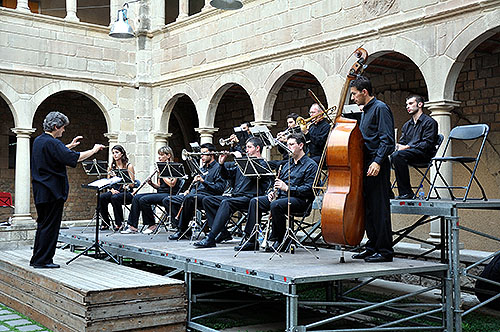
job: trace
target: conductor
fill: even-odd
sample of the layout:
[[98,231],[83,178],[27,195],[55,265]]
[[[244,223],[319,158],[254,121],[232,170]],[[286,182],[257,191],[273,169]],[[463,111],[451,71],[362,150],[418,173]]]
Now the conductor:
[[77,163],[86,159],[103,149],[104,145],[96,144],[92,149],[82,152],[76,152],[71,150],[80,144],[81,136],[76,136],[69,145],[64,145],[58,138],[62,136],[69,121],[66,115],[56,111],[52,111],[46,117],[43,123],[44,132],[34,140],[32,151],[31,166],[31,171],[34,200],[38,217],[33,251],[33,255],[29,264],[35,268],[60,268],[53,261],[61,222],[64,203],[67,199],[69,190],[66,166],[76,167]]

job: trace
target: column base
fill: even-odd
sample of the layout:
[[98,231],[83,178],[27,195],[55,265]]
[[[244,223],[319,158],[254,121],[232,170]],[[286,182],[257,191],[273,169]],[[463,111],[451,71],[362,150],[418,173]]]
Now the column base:
[[71,14],[69,12],[65,18],[66,21],[76,22],[80,22],[80,19],[75,15],[77,14]]
[[17,6],[16,9],[18,11],[26,13],[30,13],[31,11],[29,7],[25,7]]
[[35,221],[30,214],[14,214],[12,220],[12,225],[18,226],[33,226],[35,225]]

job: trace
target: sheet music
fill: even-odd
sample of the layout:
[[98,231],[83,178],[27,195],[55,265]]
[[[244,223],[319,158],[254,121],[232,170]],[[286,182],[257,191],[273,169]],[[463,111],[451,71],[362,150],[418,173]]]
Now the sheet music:
[[102,188],[102,187],[115,184],[123,180],[122,179],[122,178],[115,176],[116,177],[109,178],[105,178],[99,179],[88,184],[87,186],[89,187]]

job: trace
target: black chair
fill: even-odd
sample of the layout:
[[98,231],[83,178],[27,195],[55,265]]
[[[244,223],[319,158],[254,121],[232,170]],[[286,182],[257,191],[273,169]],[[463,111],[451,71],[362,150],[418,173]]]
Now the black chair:
[[[438,188],[447,189],[452,200],[461,199],[466,202],[473,181],[475,181],[479,188],[482,194],[482,200],[487,200],[485,192],[482,186],[479,182],[476,176],[477,168],[485,145],[489,130],[488,124],[476,124],[474,125],[470,125],[458,126],[452,129],[447,141],[441,157],[433,157],[431,165],[435,165],[435,174],[431,184],[431,186],[426,198],[428,200],[431,196],[432,191],[434,190],[436,194],[436,198],[440,198],[438,191],[437,191]],[[470,178],[466,186],[449,185],[444,177],[440,172],[442,164],[446,162],[457,163],[462,165],[470,174]],[[481,145],[476,155],[474,156],[447,156],[448,149],[451,149],[451,141],[480,141]],[[454,189],[465,190],[463,197],[459,197],[455,196]],[[436,180],[439,177],[444,184],[440,186],[436,186]],[[473,164],[473,168],[469,167],[468,164]]]
[[[316,243],[321,237],[321,223],[321,219],[317,220],[307,220],[311,213],[313,208],[314,199],[311,199],[308,203],[307,208],[303,212],[291,213],[290,218],[290,227],[293,232],[303,246],[307,240],[316,250],[320,250],[319,249]],[[317,234],[314,234],[317,229],[320,230]],[[302,236],[299,237],[299,232],[302,232]]]

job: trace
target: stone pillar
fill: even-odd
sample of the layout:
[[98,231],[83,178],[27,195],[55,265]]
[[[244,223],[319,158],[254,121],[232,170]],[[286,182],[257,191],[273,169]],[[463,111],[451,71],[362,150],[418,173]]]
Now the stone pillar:
[[28,0],[17,0],[17,3],[16,10],[29,13],[30,11],[29,5],[28,4]]
[[109,132],[111,133],[104,133],[104,135],[108,140],[108,146],[109,144],[108,153],[108,163],[111,163],[112,159],[111,150],[114,145],[118,144],[118,133],[114,132]]
[[149,10],[151,18],[151,29],[154,30],[160,29],[165,26],[165,0],[152,0],[150,6],[150,10]]
[[200,145],[206,143],[213,143],[213,136],[215,132],[217,132],[219,128],[207,127],[201,127],[199,128],[194,128],[196,129],[194,130],[200,134]]
[[[251,122],[252,127],[253,126],[265,126],[269,129],[277,124],[276,121],[264,120],[258,120],[256,121]],[[262,155],[265,159],[270,160],[271,158],[271,148],[266,148],[266,146],[262,152]]]
[[122,6],[124,2],[117,0],[110,0],[110,26],[117,20],[118,14],[118,10],[122,9]]
[[[153,155],[156,156],[158,149],[166,145],[168,145],[168,140],[172,135],[172,133],[157,132],[155,133],[154,134],[154,148]],[[176,156],[179,158],[180,158],[180,156]]]
[[[443,152],[445,144],[449,136],[451,129],[451,110],[455,107],[459,106],[461,102],[446,100],[442,100],[438,101],[430,101],[425,103],[425,107],[431,111],[430,116],[436,120],[438,124],[438,132],[444,136],[444,141],[436,155],[441,156]],[[440,226],[440,220],[432,221],[430,225],[429,241],[436,243],[440,242],[441,231]],[[440,167],[440,172],[449,184],[452,185],[453,179],[452,167],[451,163],[445,163]],[[442,198],[450,198],[448,192],[440,189],[439,193]],[[436,171],[432,167],[430,176],[431,182],[434,177]],[[441,180],[438,177],[436,184],[439,186],[443,184]],[[451,155],[451,145],[447,151],[447,155]]]
[[31,187],[30,182],[30,137],[36,130],[32,128],[12,128],[11,130],[17,135],[16,150],[16,158],[15,181],[15,210],[12,222],[13,225],[29,225],[33,223],[33,220],[30,211],[30,191]]
[[66,14],[65,20],[74,22],[78,22],[80,21],[78,17],[77,16],[77,0],[66,0],[66,6],[67,16]]
[[212,0],[205,0],[205,4],[203,8],[202,7],[202,11],[206,11],[212,8],[211,4],[210,6],[210,1]]
[[189,0],[179,0],[179,14],[176,20],[177,21],[183,20],[189,16]]

